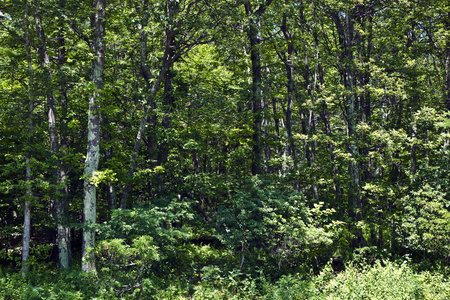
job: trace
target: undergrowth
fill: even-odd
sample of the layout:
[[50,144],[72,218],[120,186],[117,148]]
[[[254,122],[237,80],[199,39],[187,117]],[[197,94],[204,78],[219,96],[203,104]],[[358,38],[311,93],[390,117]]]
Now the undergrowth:
[[274,282],[261,270],[257,276],[243,273],[237,269],[229,271],[215,265],[205,266],[191,277],[159,278],[155,276],[144,278],[139,288],[119,291],[110,284],[112,278],[103,278],[85,274],[75,270],[68,272],[59,272],[55,270],[36,270],[29,273],[26,279],[22,278],[21,273],[6,269],[0,269],[0,299],[142,299],[260,299],[264,300],[287,299],[398,299],[450,299],[450,284],[445,276],[440,273],[426,271],[416,272],[408,261],[399,263],[378,260],[372,265],[365,265],[354,262],[347,264],[344,271],[336,273],[328,263],[318,275],[305,276],[301,274],[295,274],[284,276]]

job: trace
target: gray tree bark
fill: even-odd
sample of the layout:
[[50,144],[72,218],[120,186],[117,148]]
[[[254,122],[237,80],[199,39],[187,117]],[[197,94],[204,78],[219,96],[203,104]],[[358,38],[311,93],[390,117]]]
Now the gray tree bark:
[[[63,33],[64,23],[62,19],[61,20],[58,37],[58,69],[60,93],[60,104],[61,110],[59,138],[60,138],[59,151],[59,180],[61,185],[60,192],[61,198],[58,199],[57,212],[61,218],[59,218],[61,226],[58,229],[58,236],[62,237],[60,249],[67,249],[67,256],[59,254],[61,258],[68,258],[69,262],[71,260],[70,233],[70,227],[67,222],[68,216],[68,202],[69,188],[67,184],[68,180],[68,171],[61,158],[68,154],[69,142],[67,135],[67,108],[68,102],[66,82],[66,77],[63,71],[63,68],[66,61],[66,50],[65,41]],[[63,9],[65,4],[65,0],[60,0],[59,5],[60,9]],[[60,265],[64,265],[61,262],[60,260]]]
[[[30,165],[31,153],[29,149],[26,154],[26,172],[25,179],[27,183],[26,192],[26,198],[24,206],[24,224],[23,233],[22,256],[22,275],[24,278],[28,274],[29,268],[27,260],[29,255],[31,232],[31,205],[30,198],[32,197],[31,180],[31,169]],[[26,5],[24,14],[25,32],[25,44],[29,78],[28,89],[28,95],[29,105],[28,112],[29,116],[28,127],[28,140],[31,138],[33,131],[32,113],[34,108],[34,95],[33,91],[34,87],[34,73],[31,62],[31,49],[29,37],[29,31],[27,11],[28,9]]]
[[291,32],[287,29],[287,17],[284,13],[282,21],[281,30],[287,42],[287,57],[285,52],[284,55],[279,54],[280,57],[285,65],[287,82],[287,104],[285,113],[286,119],[286,135],[287,141],[285,147],[285,155],[292,156],[295,160],[295,146],[292,137],[292,114],[294,95],[294,63],[293,59],[294,49]]
[[84,174],[84,208],[83,213],[85,225],[83,232],[82,259],[82,263],[81,267],[83,272],[96,272],[95,265],[95,260],[93,250],[95,247],[95,231],[93,226],[96,222],[96,186],[90,182],[90,178],[98,168],[100,152],[100,109],[99,98],[103,84],[103,77],[105,54],[105,14],[106,0],[93,0],[93,7],[95,11],[91,21],[91,25],[94,29],[94,51],[95,57],[93,61],[92,72],[92,79],[97,89],[91,95],[89,101],[88,126],[88,136],[87,151]]
[[[51,88],[52,84],[52,75],[50,67],[50,61],[47,50],[46,39],[45,33],[43,29],[39,12],[37,10],[35,17],[36,28],[39,39],[39,48],[38,50],[42,66],[45,72],[45,77],[48,111],[48,124],[49,128],[51,153],[55,157],[56,161],[57,167],[53,173],[53,184],[56,186],[62,184],[62,174],[65,178],[65,172],[61,170],[61,165],[59,149],[59,140],[58,131],[56,125],[56,114],[55,99]],[[63,188],[59,188],[60,194],[55,201],[55,209],[57,225],[59,264],[61,268],[69,269],[70,259],[70,240],[69,236],[70,230],[65,221],[65,205],[66,198],[63,196],[65,192]]]

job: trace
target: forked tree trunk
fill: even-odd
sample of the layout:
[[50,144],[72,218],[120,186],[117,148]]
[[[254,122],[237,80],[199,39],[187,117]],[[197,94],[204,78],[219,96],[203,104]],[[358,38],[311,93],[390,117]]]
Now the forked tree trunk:
[[131,188],[131,180],[134,174],[136,161],[145,130],[152,107],[153,99],[163,79],[169,64],[171,57],[169,57],[169,46],[171,43],[167,40],[173,38],[173,35],[166,36],[166,46],[164,58],[159,74],[152,86],[150,83],[150,72],[146,62],[147,58],[147,34],[144,30],[143,26],[141,24],[140,31],[140,46],[141,50],[140,61],[141,72],[146,83],[147,91],[147,98],[143,114],[135,141],[132,155],[127,175],[127,182],[123,191],[120,206],[124,210],[127,206],[127,201],[129,192]]
[[[48,109],[48,124],[49,128],[51,153],[56,159],[57,168],[53,171],[53,184],[56,186],[62,184],[62,180],[61,175],[65,176],[65,172],[61,170],[61,165],[59,149],[59,138],[56,123],[56,111],[54,95],[51,89],[52,76],[50,68],[50,61],[47,50],[46,41],[46,37],[43,29],[39,12],[36,12],[35,17],[36,28],[39,39],[39,50],[38,50],[42,66],[45,72],[46,93]],[[70,258],[70,251],[69,228],[65,221],[65,196],[59,196],[55,201],[55,209],[57,225],[58,247],[59,261],[60,267],[67,269],[69,268]],[[61,195],[64,195],[64,189],[59,187]]]
[[[140,38],[140,62],[141,74],[146,84],[147,93],[147,97],[143,115],[134,144],[133,151],[127,175],[127,182],[124,188],[120,205],[124,210],[127,206],[127,201],[131,186],[131,181],[134,174],[136,161],[138,156],[141,142],[144,135],[145,129],[148,122],[149,115],[152,109],[154,98],[161,83],[165,78],[166,73],[175,60],[182,53],[174,53],[172,48],[174,39],[177,32],[171,28],[166,30],[164,55],[162,63],[157,77],[153,84],[151,84],[151,75],[150,70],[147,64],[147,58],[148,54],[147,45],[147,33],[145,29],[149,20],[144,18],[142,24],[139,24]],[[170,2],[167,17],[170,19],[174,17],[173,4]],[[148,2],[146,2],[143,8],[143,13],[146,15],[149,8],[148,6]],[[164,126],[170,126],[170,119],[166,119]]]

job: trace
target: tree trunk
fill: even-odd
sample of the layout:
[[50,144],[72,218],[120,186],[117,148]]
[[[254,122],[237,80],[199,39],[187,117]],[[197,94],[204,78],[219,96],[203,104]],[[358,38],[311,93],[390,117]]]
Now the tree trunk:
[[261,174],[261,128],[262,124],[261,109],[261,83],[262,79],[261,70],[261,66],[259,48],[259,34],[258,24],[254,24],[254,20],[250,20],[250,28],[248,34],[250,40],[251,50],[252,72],[252,111],[254,118],[253,131],[254,129],[253,138],[253,152],[254,158],[252,164],[252,174],[254,175]]
[[[173,63],[170,63],[164,77],[164,102],[162,124],[166,132],[171,126],[171,115],[173,106],[174,98],[173,91],[174,93],[173,86],[173,79],[174,75],[172,71]],[[158,165],[166,161],[169,153],[169,144],[164,141],[160,146],[160,154],[158,158]],[[174,54],[173,50],[174,46],[171,40],[171,44],[169,46],[168,53],[171,58]]]
[[252,173],[254,175],[261,174],[261,148],[262,108],[261,102],[262,98],[262,91],[261,87],[262,83],[261,64],[260,53],[259,49],[261,37],[260,38],[261,33],[259,29],[259,20],[269,5],[271,4],[272,0],[268,0],[265,4],[261,4],[254,12],[251,7],[250,1],[243,2],[248,19],[248,26],[247,35],[250,42],[251,51],[250,54],[252,66],[252,111],[254,119],[253,124],[253,150]]
[[[333,16],[339,37],[339,41],[341,48],[341,62],[340,71],[344,81],[345,88],[350,91],[346,98],[346,102],[345,107],[347,119],[348,151],[350,158],[348,169],[350,180],[348,192],[348,197],[352,212],[351,213],[354,225],[361,219],[361,199],[360,180],[358,158],[358,147],[357,147],[355,130],[357,123],[358,109],[356,92],[354,91],[356,84],[354,58],[352,47],[356,41],[354,29],[354,22],[352,13],[347,12],[343,17],[335,12]],[[355,246],[360,248],[363,244],[363,236],[358,228],[356,234]],[[344,18],[344,25],[341,21],[341,18]]]
[[[60,261],[60,265],[63,265],[63,259],[71,260],[71,244],[70,227],[68,224],[68,202],[69,188],[67,184],[68,182],[68,173],[67,168],[64,164],[62,158],[68,154],[69,144],[69,140],[67,136],[67,109],[68,101],[66,83],[66,78],[64,75],[62,70],[64,66],[66,58],[66,53],[65,40],[62,32],[63,24],[61,19],[60,31],[61,30],[58,36],[58,68],[60,92],[60,105],[61,109],[60,126],[60,130],[59,135],[60,139],[59,156],[59,179],[61,186],[60,192],[61,196],[58,200],[60,209],[60,212],[57,212],[57,217],[59,213],[60,225],[58,229],[58,236],[62,237],[57,241],[62,244],[58,247],[64,251],[59,253]],[[61,0],[59,4],[60,8],[64,9],[64,0]],[[65,251],[67,251],[67,256],[65,255]]]
[[127,175],[127,182],[123,191],[120,206],[122,209],[126,209],[128,195],[131,188],[131,180],[134,173],[136,160],[138,156],[141,142],[148,121],[148,117],[152,107],[153,101],[160,84],[164,78],[167,69],[173,59],[170,55],[171,51],[170,46],[174,37],[174,32],[166,33],[165,52],[159,75],[153,85],[150,84],[151,74],[146,62],[147,60],[147,33],[143,30],[143,26],[139,24],[140,36],[140,49],[141,47],[140,60],[141,74],[146,82],[147,94],[147,99],[143,114],[135,141],[129,169]]
[[[110,211],[111,211],[117,208],[117,202],[116,185],[110,179],[106,184],[106,191],[108,202],[108,207]],[[108,146],[105,150],[105,158],[107,162],[111,160],[113,156],[112,152],[112,148],[110,144],[109,143],[111,140],[111,135],[108,131],[104,136],[105,142]],[[104,123],[108,123],[107,119],[103,119]]]
[[105,0],[94,0],[93,7],[95,10],[91,25],[94,29],[94,49],[95,57],[93,61],[92,74],[92,78],[97,90],[93,92],[89,100],[88,127],[88,136],[87,151],[84,174],[84,208],[83,212],[85,225],[83,232],[82,267],[82,272],[96,272],[95,267],[94,253],[92,252],[95,247],[95,231],[93,226],[96,222],[96,186],[90,182],[90,178],[98,168],[100,152],[100,113],[99,98],[101,90],[103,87],[103,77],[105,53],[105,42],[104,38],[105,34]]
[[[264,111],[264,115],[269,117],[269,100],[268,98],[271,93],[270,92],[271,88],[269,83],[268,83],[264,85],[264,90],[263,105],[262,110]],[[271,152],[271,148],[269,145],[265,145],[264,150],[264,156],[265,168],[264,170],[266,174],[270,174],[272,171],[269,163],[272,155]],[[270,139],[271,134],[270,133],[270,118],[266,117],[262,120],[262,126],[264,130],[264,135],[265,139]],[[267,74],[270,74],[270,70],[268,66],[266,65],[265,69],[266,69]]]
[[[446,38],[447,38],[444,51],[443,50],[444,57],[445,79],[445,91],[444,93],[446,97],[446,107],[447,111],[450,111],[450,38],[447,34]],[[445,20],[445,24],[446,32],[450,32],[450,12],[448,12]]]
[[294,95],[294,60],[293,62],[294,47],[292,41],[292,36],[291,32],[287,29],[287,17],[284,13],[283,17],[281,29],[285,38],[287,41],[287,57],[284,57],[283,61],[285,66],[287,82],[287,105],[285,114],[286,120],[286,135],[287,141],[285,147],[285,152],[287,156],[291,156],[295,159],[295,147],[292,136],[292,115]]
[[446,101],[446,105],[447,111],[450,111],[450,42],[447,42],[445,53],[445,79],[446,83],[445,87],[446,91],[445,90]]
[[[27,262],[30,248],[29,249],[31,234],[31,203],[30,201],[32,196],[31,181],[31,168],[30,166],[31,152],[29,149],[26,154],[26,173],[25,177],[26,183],[26,197],[24,207],[24,224],[23,233],[22,256],[22,276],[25,277],[28,273],[29,267]],[[25,29],[25,44],[27,60],[29,80],[28,89],[28,99],[29,103],[28,112],[28,144],[30,144],[30,140],[33,132],[33,124],[32,115],[34,107],[34,73],[31,62],[31,48],[29,36],[29,31],[27,11],[28,9],[26,4],[24,17]]]
[[[59,148],[59,139],[56,124],[56,112],[55,101],[52,89],[52,76],[50,68],[50,62],[47,50],[45,33],[43,29],[39,12],[36,12],[35,19],[36,27],[39,39],[39,54],[42,66],[45,72],[45,80],[48,111],[48,124],[49,128],[51,153],[56,159],[55,163],[58,167],[53,170],[53,183],[55,187],[61,184],[61,177],[65,172],[61,170],[61,166]],[[70,246],[69,233],[70,231],[65,221],[65,196],[59,196],[55,201],[55,209],[57,225],[59,262],[61,268],[67,269],[69,268],[70,258]],[[64,195],[64,189],[60,188],[60,195]]]

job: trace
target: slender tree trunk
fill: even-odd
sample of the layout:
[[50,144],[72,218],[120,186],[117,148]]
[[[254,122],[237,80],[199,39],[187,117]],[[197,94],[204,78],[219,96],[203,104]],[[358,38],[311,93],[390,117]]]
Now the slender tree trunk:
[[446,91],[445,90],[446,99],[446,105],[447,111],[450,111],[450,42],[447,42],[447,44],[445,52],[445,77],[446,87],[445,85]]
[[294,63],[293,59],[294,49],[291,32],[287,29],[287,17],[284,13],[283,17],[281,29],[285,38],[287,41],[287,57],[284,57],[283,61],[285,66],[287,82],[287,105],[285,114],[286,120],[286,135],[287,141],[285,147],[285,152],[287,156],[291,156],[295,159],[295,147],[294,142],[292,136],[292,115],[294,95]]
[[[444,51],[444,56],[445,78],[445,83],[446,107],[447,111],[450,111],[450,38],[447,34],[447,38]],[[445,23],[445,27],[448,33],[449,31],[450,33],[450,12],[448,12],[446,18]]]
[[262,125],[261,108],[261,84],[262,80],[259,47],[259,35],[258,24],[254,24],[254,20],[250,20],[250,28],[248,34],[250,40],[251,50],[252,72],[252,111],[254,118],[253,131],[254,129],[253,138],[253,149],[254,159],[252,165],[252,174],[254,175],[261,174],[261,129]]
[[[269,102],[268,95],[270,95],[270,84],[268,83],[264,85],[264,89],[263,106],[262,108],[265,113],[263,114],[266,116],[270,115],[269,114]],[[270,175],[271,171],[269,162],[271,158],[271,148],[269,145],[265,145],[264,150],[264,151],[265,172]],[[268,117],[266,117],[262,120],[262,126],[264,130],[264,136],[266,139],[270,139],[270,121]],[[270,70],[268,66],[266,65],[265,69],[266,69],[267,74],[270,74]]]
[[252,174],[254,175],[261,174],[261,147],[261,140],[262,118],[261,111],[262,113],[262,106],[261,102],[262,98],[262,84],[261,63],[259,46],[261,41],[261,34],[259,28],[259,20],[269,5],[271,4],[272,0],[268,0],[253,12],[250,1],[245,1],[244,4],[245,9],[248,19],[248,26],[247,35],[250,42],[251,51],[250,54],[252,66],[252,111],[254,119],[253,126],[253,151]]
[[[58,36],[58,69],[60,93],[60,106],[61,108],[60,127],[59,138],[60,136],[59,159],[60,159],[59,164],[60,171],[59,178],[61,186],[62,186],[60,190],[61,198],[59,199],[61,211],[60,210],[61,221],[60,226],[58,229],[58,233],[62,244],[59,249],[67,249],[69,262],[71,259],[71,242],[70,227],[68,224],[68,198],[69,192],[68,181],[68,176],[69,172],[63,162],[62,158],[68,154],[69,144],[69,139],[67,136],[67,109],[68,101],[66,83],[66,77],[64,74],[63,69],[66,59],[66,50],[65,41],[63,33],[63,26],[64,24],[61,20],[60,30],[61,30]],[[59,4],[60,9],[64,9],[65,0],[61,0]],[[59,254],[61,259],[66,257],[63,255]]]
[[280,122],[277,113],[277,106],[276,99],[274,96],[272,99],[272,107],[274,119],[274,121],[276,136],[278,138],[280,138]]
[[[31,226],[31,201],[30,201],[33,196],[31,185],[31,167],[30,165],[31,153],[29,149],[26,154],[26,198],[24,206],[24,226],[23,233],[22,256],[22,276],[25,278],[29,271],[28,258],[30,250]],[[29,126],[29,135],[31,136],[33,129],[32,115],[33,107],[32,101],[30,101],[29,110],[29,119],[30,117]]]
[[449,42],[446,50],[445,63],[446,91],[446,105],[447,111],[450,111],[450,42]]
[[[305,81],[305,88],[308,96],[311,100],[314,104],[313,98],[312,87],[316,85],[316,82],[311,83],[311,74],[309,65],[308,56],[306,56],[304,62],[304,72],[303,76]],[[315,167],[315,157],[316,141],[308,141],[306,147],[306,156],[308,163],[308,167],[313,168]],[[305,134],[309,136],[315,131],[315,117],[314,112],[311,105],[307,116],[307,121],[306,132]],[[318,189],[316,183],[316,176],[313,172],[311,175],[312,182],[311,183],[312,195],[313,199],[319,199]],[[313,75],[316,76],[316,74]]]
[[[173,86],[173,81],[174,75],[172,71],[173,63],[170,63],[164,77],[164,104],[163,111],[164,115],[162,119],[162,124],[166,132],[171,126],[171,121],[172,117],[171,117],[173,106],[174,98],[173,91],[174,93]],[[158,158],[158,165],[166,161],[169,153],[169,145],[167,142],[163,141],[160,146],[160,155]],[[169,47],[168,52],[171,58],[174,54],[173,48],[175,47],[171,44]]]
[[[358,109],[356,92],[354,91],[356,84],[354,58],[352,47],[356,41],[354,29],[354,22],[352,14],[348,11],[344,17],[344,25],[341,21],[341,16],[337,13],[333,13],[333,18],[335,22],[339,36],[339,42],[341,46],[341,74],[344,80],[344,85],[350,92],[346,97],[347,132],[348,136],[348,152],[351,158],[349,162],[348,169],[350,177],[350,182],[348,196],[352,211],[352,218],[355,225],[361,218],[360,212],[362,208],[361,206],[360,171],[358,161],[358,147],[357,147],[355,130],[357,123]],[[362,233],[358,228],[355,243],[355,247],[360,247],[364,244]]]
[[[117,197],[115,185],[111,180],[107,180],[107,198],[109,210],[111,211],[117,208]],[[111,139],[111,134],[105,130],[104,136],[103,137],[106,145],[108,145],[105,150],[105,158],[107,163],[111,160],[113,156],[112,147],[110,143]],[[103,123],[104,124],[108,124],[108,119],[105,115],[102,119]]]
[[160,84],[164,78],[170,63],[173,59],[170,55],[170,46],[174,37],[174,31],[166,35],[165,48],[165,53],[159,74],[152,86],[150,82],[151,76],[150,70],[147,65],[147,34],[141,24],[140,27],[140,46],[141,50],[140,57],[140,61],[141,73],[146,83],[147,91],[147,98],[146,103],[134,145],[130,164],[127,175],[127,182],[123,191],[120,206],[122,209],[126,209],[128,195],[131,188],[131,180],[134,174],[135,166],[137,157],[138,157],[140,146],[148,120],[149,115],[152,108],[154,95],[155,96]]
[[96,222],[96,186],[90,182],[90,178],[98,168],[100,152],[100,109],[99,98],[103,84],[103,77],[105,53],[105,14],[106,0],[94,0],[93,5],[95,12],[93,16],[91,25],[94,29],[94,51],[95,57],[93,61],[92,74],[92,78],[97,90],[93,92],[89,100],[88,129],[88,138],[87,151],[84,174],[84,208],[83,212],[85,225],[83,232],[82,267],[82,272],[96,272],[95,267],[94,253],[92,251],[95,247],[95,231],[93,226]]
[[[170,65],[167,70],[164,79],[164,116],[162,120],[163,127],[168,130],[171,126],[171,110],[173,103],[173,72],[171,71],[172,65]],[[173,53],[171,53],[172,57]]]
[[[22,275],[24,278],[28,274],[29,268],[27,260],[29,255],[30,248],[31,228],[31,202],[27,199],[32,196],[32,191],[30,186],[27,186],[26,194],[27,198],[24,205],[24,226],[23,233],[22,256]],[[31,156],[27,153],[26,162],[26,181],[28,184],[31,180],[31,175],[30,160]]]
[[[27,184],[26,187],[26,197],[24,207],[24,224],[23,233],[22,256],[22,275],[24,278],[28,274],[29,268],[27,260],[29,255],[31,232],[31,203],[30,201],[33,196],[31,186],[31,165],[30,167],[31,152],[28,148],[26,155],[26,172],[25,179]],[[25,30],[25,44],[27,60],[29,80],[28,87],[28,99],[29,103],[28,112],[28,144],[31,144],[30,141],[33,131],[33,122],[32,115],[34,107],[34,73],[31,62],[31,49],[29,35],[29,31],[27,11],[28,11],[27,2],[25,2],[25,12],[24,16]]]
[[[61,176],[64,176],[64,172],[61,167],[59,148],[59,138],[56,123],[56,112],[55,101],[52,89],[52,76],[50,68],[50,62],[47,50],[45,33],[43,29],[39,12],[36,11],[35,18],[36,27],[39,39],[39,53],[42,66],[45,72],[45,80],[48,111],[48,122],[50,137],[50,149],[52,154],[56,160],[55,163],[58,167],[53,170],[53,183],[56,187],[61,184]],[[55,209],[57,225],[59,262],[60,266],[65,269],[69,269],[70,257],[70,244],[69,233],[70,231],[65,221],[65,203],[64,190],[63,188],[59,188],[61,195],[55,199]]]

